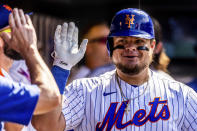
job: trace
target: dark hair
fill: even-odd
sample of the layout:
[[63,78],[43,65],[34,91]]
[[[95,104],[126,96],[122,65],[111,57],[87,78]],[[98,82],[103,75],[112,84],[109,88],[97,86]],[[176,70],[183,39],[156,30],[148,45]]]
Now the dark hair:
[[[169,63],[170,63],[170,59],[166,54],[164,49],[161,49],[161,51],[159,53],[155,54],[154,55],[152,64],[155,69],[160,70],[161,70],[168,73],[168,72],[167,68]],[[154,31],[155,35],[156,47],[158,43],[162,41],[162,28],[160,24],[156,19],[152,17],[153,24],[154,26]]]
[[79,32],[81,32],[80,35],[80,39],[82,40],[87,33],[88,35],[88,33],[92,27],[93,29],[94,26],[103,25],[107,25],[105,26],[109,27],[108,23],[104,20],[100,19],[98,20],[97,18],[97,20],[86,23],[86,25],[84,25],[81,31]]
[[162,42],[163,37],[162,39],[163,36],[162,35],[162,28],[159,22],[158,23],[158,19],[157,21],[156,19],[152,17],[153,25],[154,25],[154,29],[156,44],[158,44],[161,40]]

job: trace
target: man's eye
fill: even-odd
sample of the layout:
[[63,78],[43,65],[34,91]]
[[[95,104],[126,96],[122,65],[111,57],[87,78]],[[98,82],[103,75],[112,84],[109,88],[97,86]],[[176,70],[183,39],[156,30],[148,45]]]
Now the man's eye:
[[122,42],[124,40],[120,39],[116,42]]
[[142,40],[136,40],[135,43],[137,44],[144,43],[144,41]]
[[127,41],[123,39],[122,39],[117,42],[119,43],[124,43],[122,44],[127,43]]

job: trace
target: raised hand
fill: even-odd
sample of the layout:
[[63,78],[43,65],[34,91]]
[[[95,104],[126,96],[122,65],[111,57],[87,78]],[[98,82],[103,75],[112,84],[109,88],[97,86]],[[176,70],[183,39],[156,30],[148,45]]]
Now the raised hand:
[[54,56],[54,61],[53,65],[56,65],[64,69],[69,70],[75,65],[83,58],[88,40],[86,39],[83,40],[80,46],[80,48],[78,48],[78,29],[75,25],[74,22],[70,22],[69,24],[65,23],[62,26],[60,25],[57,26],[54,38],[55,45],[54,46],[54,51],[52,54],[53,58]]
[[13,49],[22,55],[22,56],[26,54],[30,48],[33,48],[37,50],[37,40],[36,33],[31,20],[29,16],[24,14],[23,10],[21,9],[14,8],[12,13],[9,16],[9,25],[11,29],[11,34],[3,32],[2,35],[1,35],[4,40],[9,46],[9,48]]

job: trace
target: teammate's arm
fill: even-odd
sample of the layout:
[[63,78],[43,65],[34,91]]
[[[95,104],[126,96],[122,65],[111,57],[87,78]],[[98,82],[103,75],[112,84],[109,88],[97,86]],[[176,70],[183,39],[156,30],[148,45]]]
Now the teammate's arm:
[[34,115],[37,115],[42,114],[48,112],[52,110],[60,104],[60,96],[58,88],[54,79],[48,68],[42,59],[38,51],[37,46],[37,40],[35,31],[33,25],[29,16],[24,14],[22,10],[19,10],[15,8],[9,17],[9,24],[11,28],[12,32],[11,33],[11,37],[9,34],[5,33],[2,34],[2,37],[9,47],[20,53],[21,55],[25,60],[29,70],[31,78],[32,83],[37,85],[40,89],[40,95],[34,111]]
[[[61,88],[62,91],[65,86],[67,81],[66,77],[67,78],[68,78],[70,71],[66,70],[63,69],[57,66],[52,67],[52,70],[51,70],[54,77],[57,83],[59,88]],[[7,131],[11,131],[15,130],[17,131],[21,131],[24,126],[22,125],[17,124],[9,122],[6,122],[4,125],[5,130]],[[65,125],[65,122],[62,116],[61,118],[62,120],[57,121],[58,123],[61,122],[63,123],[61,124],[63,128],[60,128],[60,126],[54,126],[54,122],[53,124],[52,121],[45,121],[47,122],[46,125],[52,125],[51,127],[49,126],[50,128],[50,130],[55,130],[53,131],[60,129],[64,129]],[[49,117],[54,115],[47,115],[46,113],[46,117],[49,119],[54,119],[53,117]],[[55,113],[59,110],[61,110],[61,106],[59,109],[58,107],[54,113]],[[14,107],[15,109],[19,107],[23,108],[23,106],[22,106],[18,105],[20,106]],[[47,130],[47,129],[42,129],[44,128],[46,127],[41,125],[43,128],[41,129],[43,130]],[[53,114],[56,116],[58,116],[58,114]],[[41,117],[42,120],[45,117]],[[40,118],[38,117],[33,117],[36,118]],[[44,124],[43,121],[42,124]],[[32,102],[31,104],[33,104]],[[52,111],[51,113],[53,113]]]
[[[68,23],[70,24],[64,23],[62,26],[58,25],[55,34],[54,42],[55,41],[54,51],[53,56],[54,54],[54,67],[52,68],[52,72],[55,78],[59,88],[59,89],[62,95],[63,94],[67,79],[69,75],[69,71],[73,66],[79,62],[84,55],[86,49],[87,41],[86,39],[82,41],[80,48],[78,48],[78,29],[73,22]],[[60,105],[56,110],[49,113],[37,116],[34,116],[32,122],[33,126],[38,130],[63,131],[64,130],[66,126],[66,122],[64,117],[62,113],[62,108]]]
[[[53,111],[42,115],[34,116],[33,115],[32,124],[36,130],[45,131],[49,130],[52,131],[63,131],[65,129],[66,123],[64,117],[61,113],[62,109],[62,106],[60,106]],[[67,80],[68,77],[70,72],[69,70],[65,70],[57,66],[53,66],[51,71],[62,94],[65,87]]]

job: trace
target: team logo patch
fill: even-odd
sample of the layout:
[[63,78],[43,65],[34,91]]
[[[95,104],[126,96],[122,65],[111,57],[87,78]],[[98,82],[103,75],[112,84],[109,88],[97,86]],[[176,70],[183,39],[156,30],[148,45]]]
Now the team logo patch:
[[21,68],[17,71],[17,72],[28,79],[30,82],[31,80],[29,74]]
[[[102,122],[98,122],[96,126],[96,131],[102,131],[106,128],[107,131],[110,131],[113,127],[114,126],[118,129],[123,129],[130,125],[138,126],[142,126],[148,122],[148,121],[152,123],[156,122],[160,120],[168,120],[170,117],[170,111],[167,104],[169,102],[166,100],[160,100],[159,96],[158,98],[157,96],[153,101],[149,102],[149,106],[151,107],[150,111],[148,112],[147,113],[145,109],[140,109],[136,111],[132,117],[133,118],[125,123],[122,123],[124,114],[125,112],[125,108],[127,107],[128,101],[123,101],[119,107],[119,109],[117,109],[119,102],[115,102],[111,103],[107,113],[106,114]],[[158,111],[158,106],[162,106],[163,107],[159,110]],[[158,112],[160,113],[157,113]]]
[[127,24],[129,29],[130,27],[131,29],[131,25],[135,24],[134,23],[135,18],[134,20],[135,15],[131,15],[131,18],[130,17],[129,13],[128,15],[127,13],[125,20],[125,24]]

